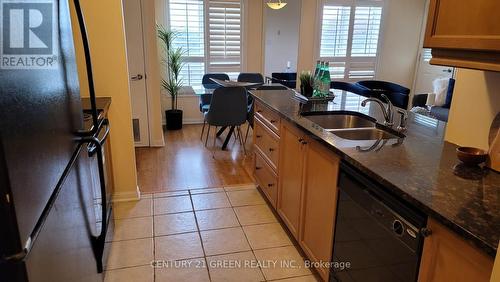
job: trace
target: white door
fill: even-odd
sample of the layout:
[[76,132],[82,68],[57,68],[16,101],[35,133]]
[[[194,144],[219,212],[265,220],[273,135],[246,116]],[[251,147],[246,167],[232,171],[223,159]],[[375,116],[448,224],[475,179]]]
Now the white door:
[[431,57],[431,50],[426,48],[422,48],[421,53],[419,57],[420,59],[417,73],[416,78],[415,89],[414,94],[420,94],[429,93],[433,91],[433,81],[437,78],[453,78],[453,71],[454,71],[452,67],[438,66],[429,64]]
[[139,147],[146,146],[150,146],[148,115],[147,91],[146,82],[145,63],[143,35],[142,12],[141,0],[123,0],[123,8],[125,28],[128,66],[130,78],[129,79],[132,110],[132,121],[134,132],[134,137],[135,145]]

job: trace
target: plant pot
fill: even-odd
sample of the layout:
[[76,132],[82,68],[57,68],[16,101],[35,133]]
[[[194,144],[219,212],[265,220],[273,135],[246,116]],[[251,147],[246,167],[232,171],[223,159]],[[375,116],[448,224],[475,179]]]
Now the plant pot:
[[301,85],[300,87],[301,93],[303,96],[308,97],[312,97],[313,93],[313,87],[310,85]]
[[183,114],[183,110],[166,110],[165,112],[166,122],[166,126],[167,130],[177,130],[182,129]]

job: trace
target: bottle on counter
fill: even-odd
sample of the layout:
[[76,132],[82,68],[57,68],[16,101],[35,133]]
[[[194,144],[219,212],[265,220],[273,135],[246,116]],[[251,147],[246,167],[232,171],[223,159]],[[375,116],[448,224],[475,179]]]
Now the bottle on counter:
[[313,89],[314,87],[313,93],[313,97],[320,96],[321,94],[321,80],[323,69],[323,62],[318,61],[317,70],[316,72],[315,70],[314,82]]
[[317,77],[320,70],[321,64],[320,60],[317,60],[316,68],[314,73],[314,77],[316,80],[316,76]]
[[323,66],[323,70],[321,78],[321,95],[322,97],[326,97],[329,95],[331,80],[329,68],[329,62],[324,62]]

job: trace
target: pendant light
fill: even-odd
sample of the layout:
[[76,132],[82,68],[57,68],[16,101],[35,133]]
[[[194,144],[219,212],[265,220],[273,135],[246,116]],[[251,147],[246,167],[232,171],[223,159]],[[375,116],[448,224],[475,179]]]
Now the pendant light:
[[285,2],[280,1],[282,0],[278,0],[278,2],[270,2],[272,1],[267,2],[268,7],[275,10],[278,10],[286,6],[288,4]]

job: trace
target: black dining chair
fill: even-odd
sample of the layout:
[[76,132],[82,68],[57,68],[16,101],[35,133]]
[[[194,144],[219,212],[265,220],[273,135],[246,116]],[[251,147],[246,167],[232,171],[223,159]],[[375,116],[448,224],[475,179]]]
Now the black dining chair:
[[398,84],[386,81],[371,80],[359,81],[355,83],[370,90],[370,97],[380,98],[381,94],[385,94],[394,105],[395,106],[403,109],[407,109],[409,100],[410,89],[407,88]]
[[370,96],[370,89],[367,88],[363,86],[353,83],[346,82],[340,81],[331,81],[330,86],[331,89],[336,89],[345,91],[368,97]]
[[237,81],[240,82],[256,83],[260,83],[263,84],[264,82],[264,77],[259,73],[240,73],[238,76]]
[[[254,129],[253,128],[254,122],[254,100],[250,95],[249,100],[251,100],[250,106],[249,104],[248,107],[248,111],[247,120],[248,124],[245,136],[244,143],[246,144],[250,128]],[[289,90],[289,88],[283,85],[261,85],[263,86],[259,86],[256,90]]]
[[295,90],[296,86],[297,72],[282,72],[280,73],[272,73],[271,80],[272,83],[279,83],[284,85]]
[[[210,79],[212,78],[222,80],[229,80],[229,76],[227,74],[223,73],[209,73],[204,75],[202,79],[202,83],[203,87],[207,90],[212,90],[220,87],[221,86],[217,84]],[[201,94],[199,98],[200,98],[199,108],[201,113],[203,113],[207,112],[210,106],[210,102],[211,100],[212,94]]]
[[204,146],[207,146],[211,127],[215,125],[214,144],[215,145],[217,127],[236,127],[237,134],[246,156],[246,150],[242,140],[241,125],[245,123],[247,118],[247,92],[245,88],[241,87],[222,87],[214,90],[209,110],[204,115],[204,122],[202,130],[202,136],[206,125],[208,123],[208,128]]

